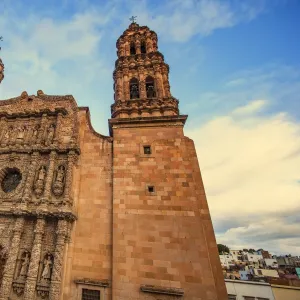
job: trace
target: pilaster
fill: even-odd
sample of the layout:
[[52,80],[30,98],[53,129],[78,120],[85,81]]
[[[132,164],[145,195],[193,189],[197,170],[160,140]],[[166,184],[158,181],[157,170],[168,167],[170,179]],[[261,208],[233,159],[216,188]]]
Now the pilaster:
[[33,152],[31,156],[31,161],[29,169],[25,186],[24,191],[23,198],[26,203],[29,199],[30,199],[32,191],[32,189],[31,189],[34,183],[35,176],[34,175],[36,171],[37,164],[39,156],[39,152]]
[[35,227],[35,233],[34,240],[29,267],[27,275],[27,278],[25,286],[24,296],[24,300],[30,300],[34,299],[36,283],[37,283],[38,275],[39,264],[41,256],[42,244],[42,240],[46,223],[44,218],[38,218]]
[[22,217],[18,217],[16,218],[14,227],[13,231],[13,235],[11,243],[7,260],[5,266],[4,271],[1,288],[0,295],[0,300],[8,300],[9,298],[11,288],[15,269],[16,262],[18,255],[20,245],[21,235],[23,231],[24,227],[25,220],[23,216]]
[[58,221],[57,230],[57,235],[55,251],[54,256],[54,261],[51,279],[51,284],[50,288],[49,299],[54,300],[59,300],[60,298],[60,292],[62,275],[63,261],[64,251],[67,233],[68,233],[68,224],[66,220],[60,220]]

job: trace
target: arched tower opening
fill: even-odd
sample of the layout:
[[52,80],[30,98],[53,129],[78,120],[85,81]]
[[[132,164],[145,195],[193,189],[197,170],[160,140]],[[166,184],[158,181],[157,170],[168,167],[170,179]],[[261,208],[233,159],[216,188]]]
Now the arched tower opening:
[[135,55],[136,53],[136,48],[134,42],[131,42],[130,45],[130,55]]
[[146,44],[144,40],[142,41],[141,42],[141,53],[144,54],[146,53]]
[[156,97],[155,86],[155,82],[153,77],[151,76],[147,76],[147,77],[145,81],[146,89],[146,94],[147,98],[152,98]]
[[130,99],[138,99],[139,97],[139,82],[137,78],[132,78],[130,81],[129,85],[130,91]]

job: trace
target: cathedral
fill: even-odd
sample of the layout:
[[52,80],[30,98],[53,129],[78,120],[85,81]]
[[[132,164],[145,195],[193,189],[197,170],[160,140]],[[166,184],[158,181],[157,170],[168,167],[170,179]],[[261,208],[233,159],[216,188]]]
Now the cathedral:
[[[48,95],[39,89],[36,95],[28,95],[26,91],[17,97],[0,101],[0,300],[43,300],[122,300],[126,299],[169,300],[226,300],[227,296],[211,219],[194,144],[192,140],[185,136],[183,129],[188,116],[179,113],[179,101],[171,94],[169,82],[169,66],[165,63],[163,54],[158,51],[157,35],[146,26],[139,26],[134,20],[117,40],[117,58],[113,74],[114,84],[114,100],[111,106],[111,117],[108,121],[109,136],[101,135],[92,128],[89,107],[79,107],[72,95]],[[4,78],[4,65],[0,58],[0,83]]]

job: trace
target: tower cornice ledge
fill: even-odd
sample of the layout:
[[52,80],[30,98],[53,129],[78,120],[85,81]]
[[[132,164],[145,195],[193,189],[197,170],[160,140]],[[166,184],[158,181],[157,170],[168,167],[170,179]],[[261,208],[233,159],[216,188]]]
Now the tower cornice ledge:
[[149,127],[165,127],[178,126],[183,127],[188,117],[188,115],[180,115],[176,116],[158,116],[148,117],[150,116],[145,117],[129,118],[109,119],[109,127],[110,135],[113,136],[113,129],[118,128]]

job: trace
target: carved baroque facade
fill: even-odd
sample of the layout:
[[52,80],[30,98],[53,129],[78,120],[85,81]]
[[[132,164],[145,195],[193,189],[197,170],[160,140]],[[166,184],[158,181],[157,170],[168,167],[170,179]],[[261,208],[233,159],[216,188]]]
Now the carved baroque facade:
[[[36,97],[23,92],[21,97],[0,101],[0,300],[65,299],[115,299],[182,299],[223,300],[227,297],[211,221],[194,145],[182,132],[187,116],[179,114],[178,100],[171,96],[168,74],[170,69],[158,49],[157,35],[147,27],[132,23],[117,41],[117,58],[114,74],[114,102],[111,108],[112,117],[109,121],[110,138],[96,133],[91,126],[88,108],[79,108],[72,96],[49,96],[38,90]],[[0,82],[3,77],[3,65],[0,60]]]

